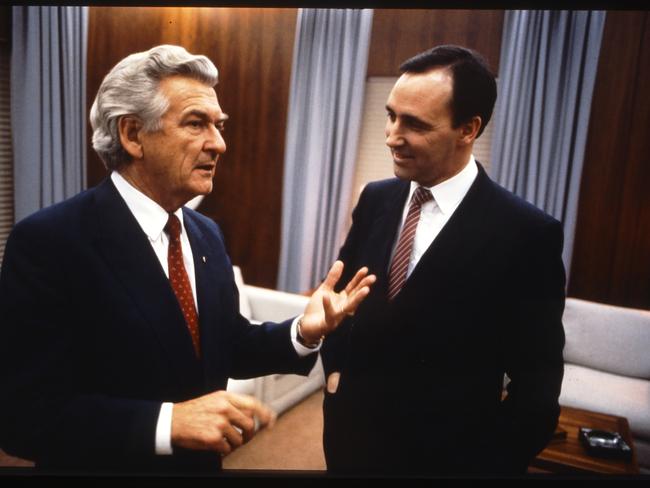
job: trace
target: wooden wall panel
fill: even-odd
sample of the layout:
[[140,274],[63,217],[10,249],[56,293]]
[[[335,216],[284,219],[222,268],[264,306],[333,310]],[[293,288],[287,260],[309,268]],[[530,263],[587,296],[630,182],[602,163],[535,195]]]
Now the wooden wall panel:
[[398,68],[401,63],[410,57],[439,44],[458,44],[478,51],[484,56],[495,73],[498,73],[504,10],[444,10],[400,9],[379,9],[374,11],[372,34],[368,65],[368,76],[395,76],[399,74]]
[[11,43],[12,27],[12,5],[2,5],[0,8],[0,41],[3,42]]
[[[220,158],[213,192],[204,201],[199,210],[218,221],[224,232],[233,263],[241,265],[245,281],[261,286],[275,287],[280,241],[281,205],[285,129],[296,18],[296,9],[91,7],[89,14],[88,79],[88,105],[89,109],[103,77],[117,62],[128,54],[166,43],[182,45],[190,52],[207,55],[217,66],[221,75],[217,90],[221,107],[231,116],[224,136],[229,150]],[[93,187],[107,175],[93,149],[89,147],[88,185]]]
[[650,139],[648,135],[650,124],[650,12],[615,12],[611,11],[607,14],[595,87],[582,181],[572,267],[569,286],[569,295],[605,303],[642,308],[650,308],[650,192],[647,187],[650,180]]

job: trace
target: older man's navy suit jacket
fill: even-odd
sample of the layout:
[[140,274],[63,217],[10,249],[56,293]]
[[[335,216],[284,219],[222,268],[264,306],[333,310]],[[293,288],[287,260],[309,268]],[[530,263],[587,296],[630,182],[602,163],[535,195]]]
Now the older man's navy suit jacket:
[[175,447],[173,456],[154,455],[155,430],[162,401],[179,402],[227,387],[227,377],[249,377],[273,373],[308,373],[316,357],[298,358],[289,336],[290,322],[253,326],[239,314],[238,294],[221,232],[213,221],[184,207],[184,222],[194,256],[202,357],[196,358],[183,316],[167,278],[147,238],[109,178],[98,186],[62,203],[42,210],[16,225],[7,243],[0,281],[0,447],[17,456],[33,459],[43,469],[67,469],[77,472],[179,472],[216,471],[221,464],[217,453],[186,451]]

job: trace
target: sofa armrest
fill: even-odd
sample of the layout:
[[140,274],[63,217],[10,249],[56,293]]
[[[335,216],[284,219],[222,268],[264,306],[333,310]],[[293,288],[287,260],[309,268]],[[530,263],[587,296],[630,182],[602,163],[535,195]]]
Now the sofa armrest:
[[278,322],[286,320],[301,314],[304,310],[309,300],[309,297],[250,285],[244,285],[245,292],[250,305],[252,319],[262,321],[274,321]]
[[[319,358],[315,366],[308,376],[281,374],[276,374],[245,380],[229,380],[228,390],[253,395],[280,414],[324,385],[322,366]],[[243,284],[241,277],[238,285],[240,292],[240,300],[244,301],[250,322],[256,324],[267,321],[280,322],[302,314],[309,300],[306,296]]]

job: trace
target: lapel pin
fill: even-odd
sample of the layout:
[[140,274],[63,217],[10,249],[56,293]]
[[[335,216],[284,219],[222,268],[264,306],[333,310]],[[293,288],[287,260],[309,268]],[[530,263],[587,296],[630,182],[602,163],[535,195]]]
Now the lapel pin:
[[206,263],[207,261],[206,257],[204,256],[202,256],[202,259],[203,263]]

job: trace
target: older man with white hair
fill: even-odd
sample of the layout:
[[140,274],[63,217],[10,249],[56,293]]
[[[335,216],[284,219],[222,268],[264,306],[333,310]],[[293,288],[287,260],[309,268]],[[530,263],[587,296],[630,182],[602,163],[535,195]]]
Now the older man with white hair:
[[103,183],[66,201],[40,211],[17,224],[7,243],[0,281],[0,387],[4,395],[0,407],[0,446],[11,454],[35,460],[37,468],[54,471],[166,473],[207,473],[219,471],[222,457],[254,436],[256,422],[263,426],[273,422],[273,413],[254,398],[225,391],[228,377],[248,377],[274,373],[309,373],[323,337],[336,328],[344,316],[352,313],[367,294],[374,279],[362,268],[339,294],[332,291],[344,267],[336,262],[300,317],[278,324],[252,325],[239,314],[237,291],[222,235],[216,223],[183,205],[194,197],[211,192],[218,157],[227,149],[221,132],[228,117],[221,109],[213,86],[217,83],[217,69],[207,57],[192,55],[181,47],[164,45],[123,58],[103,80],[91,110],[94,147],[111,173]]

